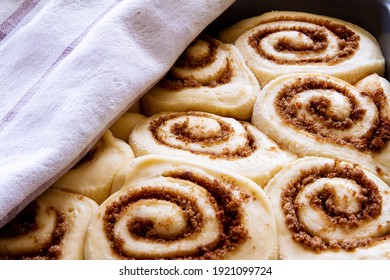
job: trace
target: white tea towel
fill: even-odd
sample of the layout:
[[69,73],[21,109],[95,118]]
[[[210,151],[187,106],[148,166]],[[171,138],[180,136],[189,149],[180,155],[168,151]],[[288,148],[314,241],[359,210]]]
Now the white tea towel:
[[2,0],[0,6],[0,228],[78,161],[107,128],[144,93],[165,74],[190,42],[211,22],[232,4],[233,0],[75,0]]

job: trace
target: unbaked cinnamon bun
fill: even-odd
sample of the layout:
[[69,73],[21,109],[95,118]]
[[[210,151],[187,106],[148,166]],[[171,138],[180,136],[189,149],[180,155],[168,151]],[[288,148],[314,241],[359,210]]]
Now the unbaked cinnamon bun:
[[273,80],[263,89],[256,102],[252,118],[252,123],[277,142],[283,145],[299,156],[321,156],[341,159],[360,164],[390,184],[390,143],[389,82],[375,74],[364,79],[358,84],[359,88],[339,79],[323,74],[293,74],[280,77]]
[[0,259],[18,259],[53,260],[57,259],[80,260],[84,258],[84,243],[88,224],[92,216],[97,209],[98,205],[92,200],[87,197],[77,194],[56,190],[49,189],[31,203],[15,218],[9,223],[0,229]]
[[99,208],[89,227],[85,245],[85,255],[87,259],[273,259],[277,257],[277,241],[275,223],[269,200],[262,189],[252,181],[239,175],[225,173],[219,170],[197,164],[186,159],[164,156],[150,155],[135,159],[118,173],[114,183],[113,193]]
[[379,46],[375,38],[365,30],[351,23],[334,18],[307,13],[287,11],[275,11],[244,20],[221,32],[220,39],[225,42],[232,43],[238,48],[246,61],[248,66],[253,72],[262,86],[277,77],[292,73],[310,73],[317,72],[332,75],[353,84],[364,77],[374,73],[383,74],[385,61]]
[[241,55],[236,48],[236,47],[230,44],[223,44],[217,40],[208,36],[200,36],[190,45],[177,61],[170,71],[152,90],[144,95],[141,100],[142,108],[144,113],[149,116],[162,112],[169,112],[197,110],[213,113],[224,116],[233,117],[237,119],[246,120],[250,119],[253,105],[260,88],[256,79],[246,65]]
[[277,226],[279,245],[279,258],[284,259],[390,259],[390,187],[371,172],[366,171],[359,164],[353,164],[334,159],[315,157],[305,157],[292,163],[277,174],[264,189],[271,200],[275,215]]
[[296,159],[295,155],[282,149],[273,141],[258,129],[248,122],[241,122],[232,118],[228,118],[209,113],[192,111],[190,112],[174,112],[157,114],[139,123],[133,130],[129,138],[129,142],[136,156],[151,154],[158,154],[173,155],[188,158],[194,161],[221,168],[227,171],[241,174],[253,180],[262,187],[267,181],[287,163]]

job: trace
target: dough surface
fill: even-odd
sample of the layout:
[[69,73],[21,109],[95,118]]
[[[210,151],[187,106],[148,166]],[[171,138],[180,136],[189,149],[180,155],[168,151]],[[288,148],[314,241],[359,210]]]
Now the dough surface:
[[366,84],[370,85],[371,89],[362,90],[344,81],[328,75],[308,73],[304,74],[293,74],[280,77],[272,81],[262,90],[255,104],[251,122],[278,143],[286,147],[300,157],[309,156],[320,156],[332,158],[338,158],[360,164],[390,184],[390,167],[389,163],[390,153],[389,99],[387,89],[389,85],[387,81],[374,74],[359,82],[361,89]]
[[99,204],[103,202],[108,197],[110,193],[113,180],[116,174],[123,166],[134,158],[134,153],[127,143],[113,136],[110,130],[107,130],[106,132],[85,156],[71,169],[54,183],[50,188],[60,189],[84,195],[94,200]]
[[389,220],[390,208],[390,190],[389,186],[372,173],[362,169],[359,165],[326,158],[314,157],[308,157],[297,160],[285,168],[274,177],[264,189],[271,200],[275,215],[277,226],[279,245],[279,259],[304,259],[308,260],[323,259],[390,259],[390,224]]
[[256,97],[259,93],[260,89],[259,85],[255,77],[246,65],[244,60],[236,47],[230,44],[224,44],[208,36],[201,36],[192,43],[182,55],[167,75],[149,92],[144,95],[141,100],[142,108],[146,115],[150,116],[162,112],[191,111],[191,110],[208,112],[224,116],[231,117],[242,120],[249,120]]
[[85,248],[85,254],[88,259],[274,259],[277,255],[277,241],[275,224],[269,200],[261,188],[250,180],[238,175],[230,174],[179,158],[166,156],[151,155],[138,158],[121,170],[114,182],[113,193],[99,208],[89,227]]
[[96,202],[82,195],[56,190],[49,189],[26,207],[17,217],[4,227],[0,229],[0,259],[31,259],[36,260],[45,259],[52,260],[56,259],[65,260],[82,260],[84,257],[84,242],[88,225],[90,220],[98,206]]
[[199,162],[222,169],[228,172],[238,173],[251,179],[263,187],[269,179],[286,164],[296,159],[295,155],[282,149],[273,141],[258,129],[248,122],[241,122],[231,118],[221,117],[213,114],[201,112],[174,112],[157,114],[139,123],[130,134],[129,142],[136,155],[158,154],[173,155],[191,159],[195,162]]
[[263,86],[275,78],[284,75],[294,73],[322,73],[332,75],[348,82],[353,83],[373,73],[384,74],[384,67],[385,61],[377,41],[371,34],[354,24],[334,18],[307,13],[287,11],[275,11],[244,20],[221,32],[220,39],[226,43],[234,43],[242,54],[248,66],[258,79],[259,83]]

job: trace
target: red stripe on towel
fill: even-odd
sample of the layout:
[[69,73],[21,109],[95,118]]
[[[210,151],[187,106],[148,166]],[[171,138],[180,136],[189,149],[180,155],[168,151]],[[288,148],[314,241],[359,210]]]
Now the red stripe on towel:
[[4,39],[8,34],[14,30],[17,25],[21,22],[28,13],[34,9],[36,5],[41,1],[39,0],[27,0],[23,2],[23,3],[19,8],[14,11],[14,13],[9,16],[4,22],[0,24],[0,41]]
[[75,39],[68,45],[57,59],[53,63],[44,73],[34,84],[22,97],[15,105],[0,121],[0,131],[4,129],[17,115],[20,111],[29,101],[36,93],[47,78],[68,55],[76,48],[86,36],[93,27],[107,14],[119,4],[122,0],[117,0],[110,6],[97,18],[93,22]]

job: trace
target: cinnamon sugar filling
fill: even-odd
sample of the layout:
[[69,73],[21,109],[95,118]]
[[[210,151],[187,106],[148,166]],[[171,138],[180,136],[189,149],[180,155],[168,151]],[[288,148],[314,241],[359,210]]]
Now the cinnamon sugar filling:
[[[332,82],[312,77],[307,78],[299,78],[283,87],[279,92],[274,102],[277,113],[288,123],[294,126],[295,128],[309,132],[319,140],[327,139],[337,144],[351,146],[361,151],[379,151],[385,147],[390,139],[390,123],[388,115],[384,114],[383,107],[387,105],[383,100],[385,96],[378,93],[375,97],[370,97],[376,105],[380,113],[377,119],[362,137],[359,138],[350,136],[343,137],[329,134],[329,132],[323,128],[344,130],[350,128],[357,122],[361,121],[366,113],[364,109],[359,107],[357,100],[348,89]],[[308,104],[304,105],[292,102],[294,97],[302,92],[309,90],[319,90],[317,89],[328,90],[333,90],[345,96],[349,100],[351,107],[351,111],[348,117],[343,119],[339,118],[331,109],[330,102],[326,97],[318,97],[312,98]],[[311,113],[311,118],[309,119],[302,116],[298,116],[298,111],[304,106],[307,111]]]
[[[0,259],[18,260],[57,260],[62,254],[62,242],[68,226],[65,215],[57,210],[53,207],[48,207],[46,211],[52,211],[56,216],[56,224],[55,229],[46,241],[44,246],[35,248],[31,248],[31,252],[23,254],[10,254],[2,255],[0,252]],[[0,229],[0,238],[21,236],[32,232],[39,229],[35,219],[35,218],[39,210],[39,206],[37,201],[33,201],[23,210],[9,223],[7,225]]]
[[202,34],[198,38],[198,39],[192,42],[187,49],[195,45],[197,41],[197,40],[201,40],[207,43],[208,47],[208,55],[205,56],[200,58],[194,57],[190,55],[185,51],[178,59],[175,64],[176,65],[181,68],[200,68],[205,67],[211,64],[216,60],[217,50],[219,47],[221,43],[220,43],[215,39],[210,36]]
[[[196,203],[196,197],[185,196],[175,191],[164,188],[164,186],[146,186],[135,191],[130,191],[126,194],[120,197],[119,201],[113,203],[107,207],[104,216],[104,230],[113,252],[121,259],[135,259],[131,252],[124,252],[122,248],[123,240],[115,238],[114,233],[114,225],[120,219],[123,212],[132,204],[140,200],[151,199],[163,200],[168,201],[177,205],[182,209],[187,222],[187,226],[185,230],[179,234],[170,237],[162,236],[153,230],[153,221],[145,219],[137,219],[126,222],[129,232],[134,238],[167,244],[185,239],[190,239],[200,231],[203,223],[203,219]],[[218,240],[211,244],[200,247],[196,247],[186,255],[178,257],[174,253],[164,259],[220,259],[228,253],[236,249],[239,244],[248,238],[247,231],[243,225],[242,219],[241,204],[244,196],[240,199],[235,198],[232,193],[222,182],[204,177],[188,171],[178,170],[164,175],[170,177],[191,182],[205,189],[209,194],[209,201],[215,210],[222,226],[219,233]]]
[[[184,148],[178,145],[173,144],[160,137],[157,132],[167,121],[184,116],[188,117],[182,122],[175,123],[171,128],[170,131],[176,139],[185,143],[201,143],[208,146],[216,145],[228,141],[234,131],[231,125],[218,118],[198,112],[178,112],[176,113],[170,113],[161,116],[150,123],[149,128],[154,138],[159,144],[168,146],[177,149],[183,150]],[[235,149],[230,149],[226,148],[218,153],[207,151],[199,151],[191,150],[188,146],[184,149],[191,152],[191,153],[208,156],[211,158],[220,158],[229,159],[244,158],[249,156],[258,148],[256,139],[249,130],[246,125],[242,123],[246,131],[245,135],[246,139],[246,144]],[[213,137],[195,136],[190,132],[194,127],[189,126],[189,118],[193,116],[198,117],[210,118],[216,121],[221,128],[219,133],[212,136]]]
[[[190,77],[184,79],[179,77],[172,72],[174,71],[169,71],[165,77],[159,82],[159,85],[164,88],[172,90],[179,90],[187,88],[206,87],[210,87],[212,88],[221,85],[229,83],[233,75],[233,70],[230,62],[228,59],[227,64],[225,71],[218,79],[203,83],[199,81],[194,78]],[[183,53],[176,62],[175,65],[180,68],[188,68],[192,69],[203,68],[207,67],[215,61],[217,57],[217,50],[221,44],[219,42],[211,37],[206,35],[203,35],[198,38],[201,40],[207,42],[209,51],[208,55],[200,59],[195,58],[186,54],[186,52]],[[194,41],[190,46],[190,47],[194,45],[196,41]]]
[[373,92],[368,93],[364,92],[363,93],[370,97],[373,101],[378,109],[379,115],[379,119],[378,124],[376,128],[373,133],[373,137],[369,143],[369,149],[375,151],[379,151],[385,147],[389,143],[390,139],[390,108],[389,101],[383,89],[378,89]]
[[[259,24],[281,21],[297,21],[315,24],[319,26],[319,28],[313,28],[301,26],[289,27],[268,27],[261,29],[252,35],[248,37],[248,44],[255,49],[260,56],[278,64],[307,64],[326,63],[330,65],[333,65],[341,62],[353,55],[359,47],[359,43],[360,37],[344,25],[324,19],[319,19],[302,16],[281,16],[261,21]],[[296,42],[292,43],[288,38],[281,39],[274,47],[276,51],[283,52],[299,53],[301,58],[292,60],[280,59],[266,52],[260,48],[260,41],[271,34],[282,31],[296,31],[306,35],[308,37],[313,41],[313,46],[308,46],[302,43],[300,45]],[[327,37],[323,28],[328,29],[338,37],[338,41],[339,51],[334,54],[326,54],[325,56],[308,58],[304,56],[306,55],[315,53],[319,54],[327,48],[328,44]]]
[[361,207],[361,211],[357,213],[352,213],[338,207],[335,203],[335,196],[336,190],[331,187],[331,182],[320,191],[309,194],[309,203],[315,210],[323,212],[323,218],[335,226],[342,226],[348,228],[355,228],[378,217],[381,213],[382,209],[382,197],[375,183],[370,180],[359,167],[350,165],[345,166],[340,165],[340,161],[335,160],[333,164],[328,164],[301,171],[298,176],[290,181],[286,186],[281,195],[281,204],[285,217],[285,221],[287,226],[291,232],[293,240],[307,248],[319,252],[325,250],[338,250],[340,249],[350,251],[362,247],[366,247],[390,238],[390,234],[380,237],[370,237],[358,239],[346,238],[342,241],[324,239],[310,234],[303,223],[300,222],[297,213],[301,207],[296,200],[299,192],[309,184],[320,178],[341,178],[355,181],[361,188],[361,192],[357,196],[357,200]]

